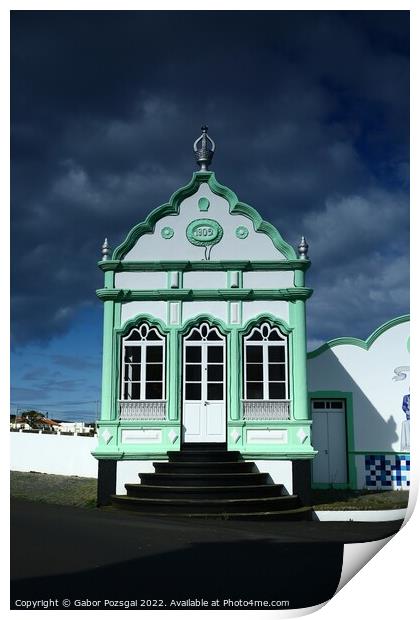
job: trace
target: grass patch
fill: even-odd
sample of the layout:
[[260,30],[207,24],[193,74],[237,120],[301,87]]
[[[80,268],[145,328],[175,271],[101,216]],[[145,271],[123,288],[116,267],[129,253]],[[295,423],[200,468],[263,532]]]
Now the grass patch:
[[365,489],[359,490],[323,489],[312,490],[312,499],[314,510],[386,510],[407,508],[409,492],[401,490],[385,491],[370,491]]
[[86,478],[74,476],[68,476],[56,475],[33,472],[20,472],[12,471],[10,486],[11,497],[18,499],[62,505],[93,508],[96,507],[97,480],[93,478]]

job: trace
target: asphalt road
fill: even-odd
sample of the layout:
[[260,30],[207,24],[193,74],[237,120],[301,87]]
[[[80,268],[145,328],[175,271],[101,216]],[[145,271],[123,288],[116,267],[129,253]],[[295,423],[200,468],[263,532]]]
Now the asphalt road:
[[229,522],[217,520],[196,520],[155,518],[111,510],[92,510],[15,500],[11,502],[11,608],[23,607],[15,601],[57,600],[57,605],[48,608],[63,608],[63,598],[71,601],[69,608],[78,608],[76,601],[99,601],[94,609],[108,609],[105,600],[137,600],[137,606],[141,608],[141,600],[158,601],[157,605],[167,609],[173,600],[179,601],[201,599],[212,601],[262,600],[271,600],[289,600],[289,609],[316,605],[332,597],[340,580],[343,544],[385,538],[397,532],[402,522],[351,523],[299,522],[295,523]]

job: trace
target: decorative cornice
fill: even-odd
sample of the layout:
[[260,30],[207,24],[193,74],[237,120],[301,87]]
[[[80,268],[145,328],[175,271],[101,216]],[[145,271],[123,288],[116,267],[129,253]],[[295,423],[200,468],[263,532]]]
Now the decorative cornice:
[[271,224],[265,221],[253,207],[239,201],[237,195],[230,189],[218,183],[213,172],[195,172],[189,184],[177,190],[171,197],[169,202],[154,209],[143,222],[141,222],[131,229],[126,238],[113,252],[112,260],[120,260],[131,250],[137,241],[142,235],[152,233],[157,222],[162,218],[169,215],[178,215],[181,202],[186,198],[195,193],[202,183],[207,183],[213,193],[226,199],[229,204],[229,213],[234,214],[240,214],[249,218],[252,222],[255,231],[266,234],[272,241],[275,247],[289,260],[296,260],[297,256],[293,247],[284,240],[277,229]]
[[115,260],[99,261],[98,266],[103,271],[127,272],[148,271],[172,271],[176,270],[185,271],[211,271],[228,270],[261,271],[307,270],[311,263],[309,260],[297,260],[261,261],[236,260],[208,261],[180,261],[176,260],[170,261],[133,261]]
[[308,299],[312,294],[313,290],[305,287],[293,287],[295,288],[275,289],[167,289],[145,290],[113,289],[103,288],[96,291],[98,298],[104,301],[110,300],[123,302],[134,301],[153,301],[182,300],[186,301],[195,300],[282,300],[291,301]]
[[336,346],[343,345],[351,345],[359,347],[365,350],[369,350],[369,349],[378,337],[391,328],[399,324],[406,322],[410,320],[410,315],[403,315],[390,320],[379,327],[365,340],[352,337],[342,337],[331,340],[325,343],[313,351],[309,352],[307,356],[309,360]]

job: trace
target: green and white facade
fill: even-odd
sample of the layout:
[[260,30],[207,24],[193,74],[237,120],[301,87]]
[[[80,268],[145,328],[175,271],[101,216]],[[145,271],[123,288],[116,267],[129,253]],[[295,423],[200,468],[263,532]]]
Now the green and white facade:
[[166,458],[167,450],[182,450],[183,443],[204,442],[226,443],[228,450],[239,450],[245,459],[264,461],[264,469],[291,488],[293,484],[293,461],[300,461],[307,476],[315,453],[311,443],[311,425],[306,372],[306,303],[312,292],[305,284],[305,274],[310,264],[303,247],[299,256],[272,225],[264,221],[254,208],[239,201],[235,193],[217,182],[214,172],[199,170],[187,185],[174,193],[169,202],[153,210],[146,220],[136,225],[110,256],[106,245],[99,267],[104,273],[104,287],[96,292],[104,304],[102,409],[98,429],[98,445],[94,454],[103,470],[118,466],[118,479],[128,482],[136,478],[140,460],[143,472],[153,461]]
[[124,483],[138,481],[138,472],[153,472],[153,461],[167,459],[167,451],[182,450],[186,443],[218,443],[252,461],[276,483],[282,483],[289,492],[308,497],[309,487],[382,488],[406,488],[409,484],[409,316],[390,320],[365,341],[352,338],[339,338],[308,354],[306,339],[306,303],[313,291],[304,284],[309,262],[304,237],[296,252],[273,225],[263,220],[254,208],[238,200],[237,194],[217,181],[214,173],[206,170],[212,154],[205,131],[197,158],[201,170],[165,204],[153,210],[143,222],[136,224],[111,255],[106,241],[99,266],[104,274],[104,287],[96,292],[104,305],[102,405],[98,429],[98,445],[93,454],[98,461],[99,494],[105,499],[115,491],[124,492]]

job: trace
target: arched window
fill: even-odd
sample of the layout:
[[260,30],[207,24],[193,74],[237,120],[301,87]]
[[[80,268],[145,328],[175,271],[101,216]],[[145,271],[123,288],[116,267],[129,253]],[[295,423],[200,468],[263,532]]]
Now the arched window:
[[129,334],[123,339],[122,358],[122,372],[121,399],[130,401],[161,400],[165,398],[164,388],[165,368],[165,339],[155,327],[151,327],[147,323],[143,323],[137,327],[133,328]]
[[289,399],[287,337],[276,327],[272,327],[269,323],[265,322],[254,328],[244,339],[244,400],[285,400]]

